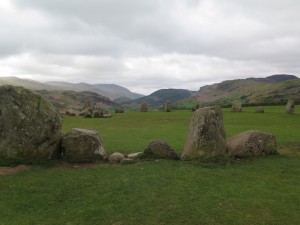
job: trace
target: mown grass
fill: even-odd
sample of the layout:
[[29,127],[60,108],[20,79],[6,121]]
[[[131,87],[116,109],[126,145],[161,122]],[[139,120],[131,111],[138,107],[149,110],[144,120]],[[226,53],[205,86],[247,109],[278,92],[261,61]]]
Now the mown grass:
[[[281,155],[245,160],[233,160],[220,163],[204,162],[189,162],[158,160],[150,162],[142,162],[131,165],[117,165],[101,164],[83,168],[73,168],[55,167],[49,168],[35,166],[30,170],[7,176],[0,176],[0,225],[31,224],[142,224],[237,224],[245,225],[252,224],[300,224],[300,141],[299,127],[300,115],[285,115],[283,107],[265,107],[266,114],[254,114],[254,108],[245,108],[243,113],[231,113],[225,108],[224,117],[228,138],[244,130],[255,129],[270,131],[276,135],[280,146]],[[85,119],[68,117],[64,119],[64,131],[77,127],[99,130],[105,142],[107,152],[111,153],[115,151],[129,152],[142,151],[151,139],[164,139],[175,148],[178,153],[182,151],[192,113],[187,111],[179,111],[170,113],[159,112],[143,113],[132,112],[123,114],[114,114],[112,119]]]

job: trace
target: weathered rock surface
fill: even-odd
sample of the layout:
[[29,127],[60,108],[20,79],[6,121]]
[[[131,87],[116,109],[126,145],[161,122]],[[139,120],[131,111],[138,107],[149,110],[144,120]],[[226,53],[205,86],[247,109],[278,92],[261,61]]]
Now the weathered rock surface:
[[74,162],[90,162],[106,158],[106,155],[103,142],[97,131],[93,130],[88,130],[84,129],[74,128],[63,136],[62,141],[62,158],[67,161]]
[[256,113],[264,113],[264,107],[260,106],[256,108]]
[[289,99],[286,105],[286,113],[290,114],[294,114],[295,105],[293,100],[291,99]]
[[163,141],[157,140],[155,141],[151,141],[148,145],[144,152],[144,157],[147,158],[154,158],[171,159],[175,160],[179,159],[178,155],[176,153],[171,147],[170,145]]
[[243,132],[232,138],[232,140],[228,143],[227,148],[227,156],[242,157],[252,157],[262,155],[267,155],[278,154],[275,136],[273,134],[260,131],[256,130],[251,130],[249,131]]
[[125,158],[124,154],[117,152],[113,153],[113,154],[109,156],[109,162],[112,163],[120,163],[124,158],[125,160]]
[[25,159],[41,160],[54,158],[58,157],[61,137],[62,117],[53,106],[39,95],[22,87],[6,86],[2,86],[0,89],[0,157],[18,159]]
[[200,157],[210,157],[217,156],[225,154],[226,146],[226,133],[224,129],[223,120],[223,114],[220,107],[214,106],[216,107],[209,107],[201,108],[195,111],[191,121],[187,138],[185,145],[184,150],[181,157],[182,160],[187,160],[196,159]]
[[231,111],[234,112],[242,112],[242,103],[241,102],[237,100],[238,101],[234,101],[232,104],[232,106]]

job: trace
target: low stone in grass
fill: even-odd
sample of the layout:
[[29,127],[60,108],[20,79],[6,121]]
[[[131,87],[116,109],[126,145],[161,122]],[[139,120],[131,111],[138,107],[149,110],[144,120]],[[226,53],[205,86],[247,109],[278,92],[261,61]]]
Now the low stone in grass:
[[256,113],[264,113],[264,107],[260,106],[256,108]]
[[115,111],[115,113],[124,113],[124,109],[120,108],[116,108]]
[[105,159],[106,155],[103,142],[97,131],[93,130],[88,130],[84,129],[74,128],[63,136],[62,143],[62,158],[67,161],[76,163],[79,162],[90,162]]
[[133,164],[137,162],[133,159],[131,158],[125,158],[123,159],[122,159],[120,163],[125,165],[126,164]]
[[289,99],[286,105],[286,113],[290,114],[294,114],[295,105],[293,100],[291,99]]
[[231,112],[242,112],[242,103],[239,101],[237,100],[233,102],[232,105]]
[[133,158],[131,159],[141,158],[143,156],[143,152],[137,152],[135,153],[131,153],[127,155],[127,158]]
[[125,160],[125,158],[124,154],[117,152],[113,153],[113,154],[109,156],[109,162],[112,163],[120,163],[124,158]]
[[190,160],[205,157],[223,156],[225,154],[226,146],[226,134],[223,123],[223,114],[220,107],[216,106],[210,107],[201,108],[195,111],[192,118],[190,125],[188,134],[183,153],[182,152],[181,159],[184,160]]
[[169,144],[163,141],[159,140],[155,140],[150,142],[144,152],[144,158],[155,158],[168,159],[175,160],[179,159],[178,155],[176,153],[171,147]]
[[239,134],[232,138],[232,139],[227,145],[227,155],[241,158],[246,157],[253,157],[261,155],[269,155],[278,154],[275,136],[273,134],[264,132],[257,130],[251,130]]
[[100,111],[98,110],[97,110],[93,112],[93,117],[96,118],[102,118],[102,115]]
[[112,115],[110,114],[105,114],[101,117],[104,118],[112,118]]
[[75,110],[71,109],[67,109],[65,112],[66,115],[71,116],[77,116],[77,112]]

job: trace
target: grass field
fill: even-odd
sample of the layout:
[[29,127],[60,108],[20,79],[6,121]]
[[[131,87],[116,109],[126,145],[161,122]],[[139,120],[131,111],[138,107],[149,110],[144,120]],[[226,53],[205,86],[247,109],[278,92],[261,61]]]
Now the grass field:
[[[224,121],[228,139],[240,132],[251,129],[258,129],[274,133],[277,138],[281,155],[277,156],[261,157],[254,159],[224,161],[220,163],[206,162],[189,162],[158,160],[149,162],[142,162],[131,165],[120,165],[98,164],[90,167],[68,168],[60,166],[50,167],[33,166],[32,169],[12,175],[0,176],[0,225],[29,224],[77,224],[113,224],[117,225],[130,224],[236,224],[245,225],[252,224],[277,225],[286,224],[295,225],[300,223],[300,114],[288,115],[284,113],[284,107],[265,107],[266,114],[256,114],[254,108],[244,108],[244,113],[230,113],[228,109],[224,109]],[[112,119],[88,119],[65,117],[63,128],[65,132],[75,127],[95,129],[99,131],[104,141],[107,153],[118,151],[126,153],[142,151],[151,139],[162,139],[168,142],[178,153],[182,152],[192,112],[186,111],[177,111],[172,113],[158,112],[141,113],[135,112],[113,115]]]

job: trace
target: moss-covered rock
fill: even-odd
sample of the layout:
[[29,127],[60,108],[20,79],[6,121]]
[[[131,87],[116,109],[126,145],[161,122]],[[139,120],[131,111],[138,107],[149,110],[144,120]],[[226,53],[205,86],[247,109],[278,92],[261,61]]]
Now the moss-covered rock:
[[29,90],[22,87],[8,86],[2,86],[0,89],[0,157],[22,160],[38,160],[49,159],[58,157],[60,148],[61,135],[62,118],[58,111],[47,101],[45,100],[39,95]]

